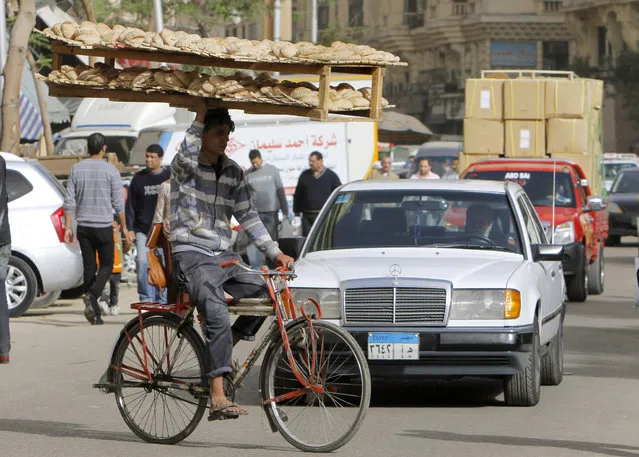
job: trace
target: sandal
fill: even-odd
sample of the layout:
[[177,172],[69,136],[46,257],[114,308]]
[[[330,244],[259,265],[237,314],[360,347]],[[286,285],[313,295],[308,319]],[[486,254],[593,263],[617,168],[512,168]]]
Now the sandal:
[[240,408],[236,403],[229,403],[224,405],[217,407],[211,410],[208,417],[208,421],[235,419],[242,415],[248,415],[248,412],[243,410],[239,411],[232,411],[229,409],[235,407]]

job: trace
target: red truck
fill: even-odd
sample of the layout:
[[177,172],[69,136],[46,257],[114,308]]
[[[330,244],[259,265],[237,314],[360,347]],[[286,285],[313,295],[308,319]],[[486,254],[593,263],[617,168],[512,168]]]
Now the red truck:
[[569,160],[549,159],[535,159],[495,158],[473,163],[461,174],[460,179],[508,180],[519,183],[527,192],[544,226],[549,242],[564,245],[563,271],[566,282],[568,301],[584,302],[588,294],[601,294],[604,289],[604,242],[608,235],[608,216],[605,203],[602,197],[596,196],[581,166]]

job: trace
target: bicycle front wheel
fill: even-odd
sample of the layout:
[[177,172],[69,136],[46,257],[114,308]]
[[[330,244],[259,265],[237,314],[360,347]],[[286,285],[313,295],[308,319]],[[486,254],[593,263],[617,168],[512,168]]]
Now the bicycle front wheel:
[[[186,325],[178,330],[179,322],[162,316],[156,316],[144,320],[144,328],[142,332],[138,323],[132,327],[117,349],[113,367],[114,371],[114,391],[117,405],[122,416],[128,426],[138,437],[150,443],[169,444],[177,443],[191,434],[201,419],[207,407],[208,397],[208,388],[206,383],[203,342],[192,326]],[[151,380],[147,375],[147,365]]]
[[[346,444],[355,434],[361,425],[369,406],[371,386],[369,370],[364,354],[352,336],[340,327],[325,321],[313,321],[312,328],[306,321],[296,325],[287,331],[293,357],[292,365],[281,339],[272,345],[265,358],[260,383],[265,409],[271,423],[275,425],[286,440],[303,451],[316,452],[330,452]],[[302,386],[294,374],[293,366],[305,379],[311,379],[312,383],[322,387],[321,392],[308,392],[298,395]]]

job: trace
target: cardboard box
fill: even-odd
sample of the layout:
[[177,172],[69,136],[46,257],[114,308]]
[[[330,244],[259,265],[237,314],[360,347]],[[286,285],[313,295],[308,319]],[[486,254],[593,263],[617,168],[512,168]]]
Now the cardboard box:
[[504,81],[504,119],[509,120],[541,120],[545,119],[545,81],[538,79],[516,79]]
[[602,196],[603,184],[603,173],[601,159],[601,154],[578,155],[572,154],[552,154],[553,158],[568,160],[575,162],[581,167],[589,181],[589,184],[594,195]]
[[604,83],[602,80],[592,79],[586,79],[586,80],[590,87],[590,92],[589,99],[591,103],[591,108],[597,110],[601,110],[603,106],[604,92]]
[[503,91],[504,81],[493,79],[467,79],[465,87],[465,117],[470,118],[500,120],[503,118]]
[[588,100],[590,91],[590,83],[585,79],[555,79],[545,81],[545,103],[546,119],[556,118],[577,119],[587,118],[591,105]]
[[529,121],[511,120],[505,121],[505,157],[545,157],[546,153],[546,138],[545,121],[542,120],[538,121],[534,120]]
[[547,120],[547,152],[552,156],[561,156],[567,154],[579,154],[586,155],[589,151],[589,123],[587,119],[563,119],[557,118]]
[[480,119],[464,118],[464,154],[496,155],[500,155],[504,153],[504,125],[502,121]]

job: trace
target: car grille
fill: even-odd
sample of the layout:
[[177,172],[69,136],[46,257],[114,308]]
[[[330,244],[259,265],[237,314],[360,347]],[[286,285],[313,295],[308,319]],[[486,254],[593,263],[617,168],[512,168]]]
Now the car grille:
[[346,322],[350,324],[444,324],[446,314],[447,296],[446,289],[440,288],[427,288],[389,287],[387,288],[356,288],[346,289],[344,298]]

